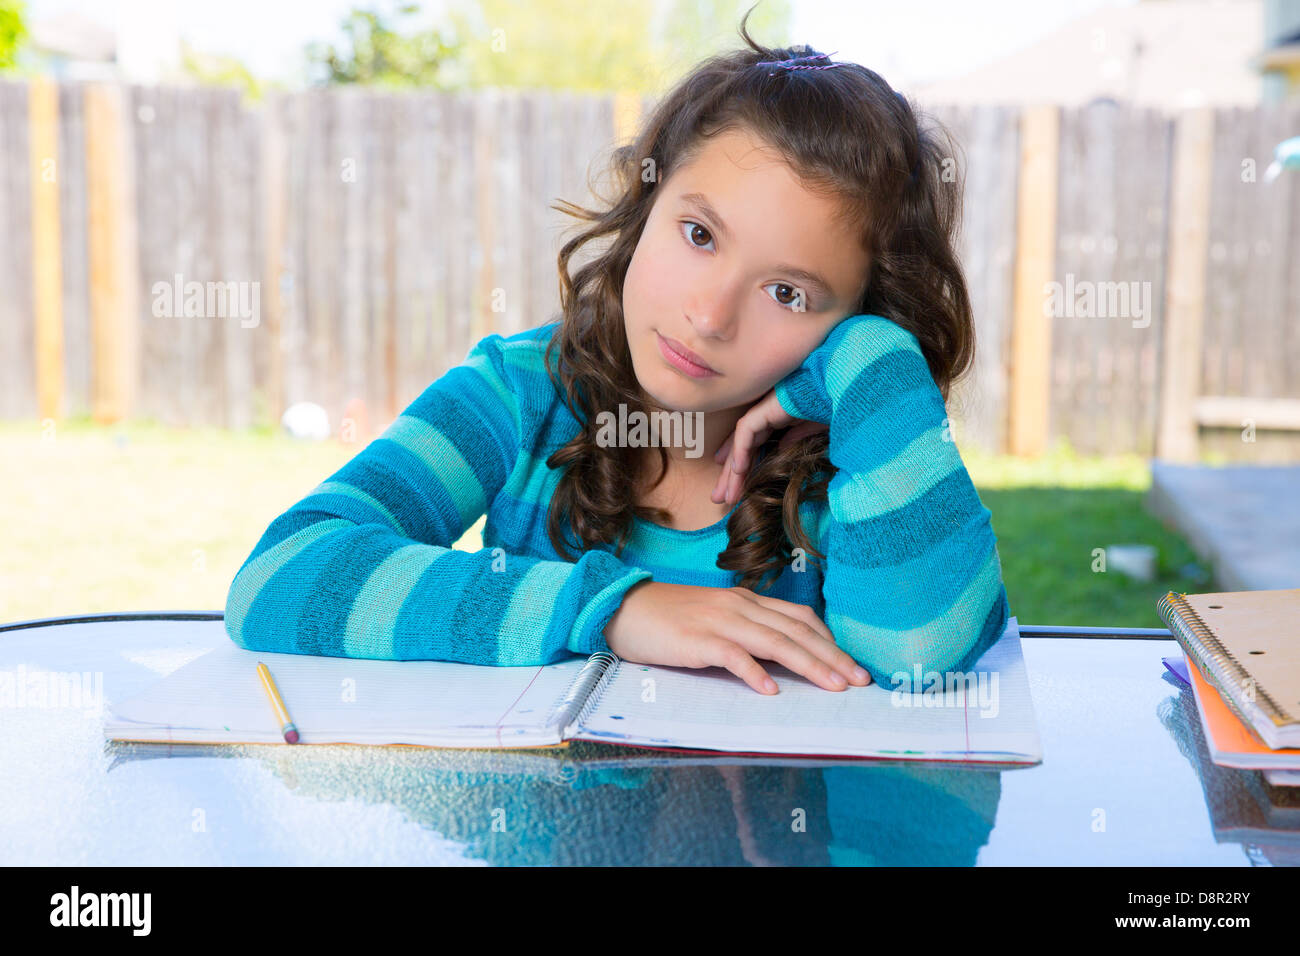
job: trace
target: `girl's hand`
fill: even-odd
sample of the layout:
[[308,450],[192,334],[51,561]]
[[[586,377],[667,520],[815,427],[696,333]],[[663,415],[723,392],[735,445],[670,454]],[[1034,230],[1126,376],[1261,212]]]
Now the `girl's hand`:
[[752,463],[754,453],[775,429],[795,425],[780,439],[779,448],[795,440],[828,429],[826,424],[798,419],[789,414],[779,405],[774,388],[751,407],[737,422],[732,434],[723,442],[715,456],[715,461],[721,462],[725,459],[727,463],[719,477],[711,496],[712,502],[732,504],[739,499],[746,474]]
[[868,685],[871,676],[835,644],[833,634],[809,606],[759,595],[741,587],[723,588],[673,584],[649,580],[636,584],[625,593],[622,603],[603,630],[609,648],[623,660],[649,664],[695,668],[721,666],[732,672],[761,694],[777,693],[776,685],[755,658],[774,660],[827,690],[844,690],[848,684]]

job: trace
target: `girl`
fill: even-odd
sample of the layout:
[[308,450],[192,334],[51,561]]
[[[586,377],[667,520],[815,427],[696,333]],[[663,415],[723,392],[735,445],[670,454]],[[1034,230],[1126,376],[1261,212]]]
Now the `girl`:
[[[761,694],[778,690],[759,660],[775,661],[831,692],[855,685],[905,686],[914,672],[966,670],[1002,635],[1009,614],[993,529],[945,425],[949,387],[973,358],[973,321],[962,272],[953,250],[963,183],[943,180],[945,150],[933,132],[920,129],[907,102],[873,71],[805,49],[768,49],[755,43],[741,23],[746,49],[706,60],[661,101],[636,138],[614,154],[619,195],[598,213],[564,203],[563,210],[592,224],[559,252],[562,321],[514,335],[483,338],[460,365],[429,386],[379,438],[271,524],[232,581],[224,618],[230,638],[245,649],[384,659],[432,659],[496,665],[536,665],[608,648],[629,662],[728,669]],[[689,417],[701,426],[693,442],[651,446],[636,428],[612,443],[596,423],[637,414],[662,422]],[[450,547],[485,511],[484,549],[473,554]],[[571,275],[572,254],[595,238],[609,241],[603,251]]]

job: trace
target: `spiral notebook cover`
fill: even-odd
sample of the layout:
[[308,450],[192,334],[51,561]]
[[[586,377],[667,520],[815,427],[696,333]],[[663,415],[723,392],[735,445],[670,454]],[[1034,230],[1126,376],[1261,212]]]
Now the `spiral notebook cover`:
[[1158,611],[1191,658],[1248,726],[1252,727],[1268,746],[1275,748],[1300,745],[1300,588],[1262,591],[1224,592],[1192,595],[1169,592],[1159,602]]
[[1300,770],[1300,748],[1273,749],[1262,743],[1230,708],[1221,694],[1205,678],[1198,666],[1188,663],[1189,678],[1208,751],[1212,762],[1220,766],[1244,769],[1261,769],[1271,768]]

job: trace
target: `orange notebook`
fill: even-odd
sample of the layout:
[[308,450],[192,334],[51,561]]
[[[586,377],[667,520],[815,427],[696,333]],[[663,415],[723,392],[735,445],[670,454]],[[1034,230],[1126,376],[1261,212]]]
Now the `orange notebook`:
[[1200,674],[1267,747],[1275,750],[1300,747],[1300,588],[1187,595],[1170,591],[1158,603],[1158,611],[1189,659],[1189,665]]
[[1188,657],[1188,670],[1207,746],[1214,763],[1223,766],[1245,769],[1300,769],[1300,748],[1274,749],[1265,746],[1237,717],[1214,688],[1207,682],[1194,662]]

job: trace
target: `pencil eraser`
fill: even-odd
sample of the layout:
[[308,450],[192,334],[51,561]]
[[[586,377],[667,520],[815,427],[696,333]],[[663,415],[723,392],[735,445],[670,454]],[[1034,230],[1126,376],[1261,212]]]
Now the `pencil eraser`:
[[284,736],[288,743],[295,744],[299,742],[299,735],[296,729],[291,729],[286,732]]

